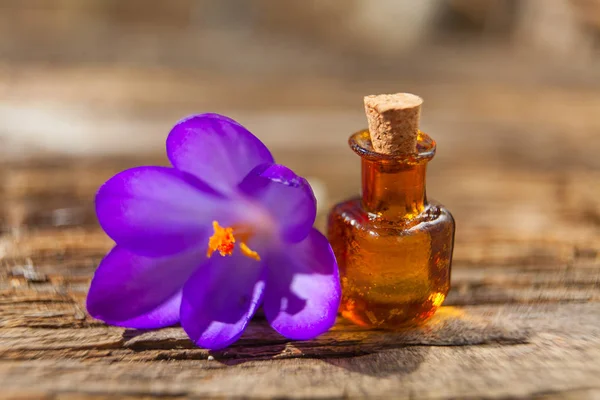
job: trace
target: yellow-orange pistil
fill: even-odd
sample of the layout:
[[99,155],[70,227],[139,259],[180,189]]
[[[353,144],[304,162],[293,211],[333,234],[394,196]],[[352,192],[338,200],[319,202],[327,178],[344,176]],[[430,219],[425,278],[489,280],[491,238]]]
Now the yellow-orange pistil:
[[[221,227],[217,221],[213,221],[212,226],[213,224],[214,234],[209,239],[207,253],[207,257],[211,257],[214,252],[218,251],[221,256],[231,256],[235,247],[236,239],[234,235],[234,227]],[[239,247],[242,254],[255,260],[260,261],[260,257],[258,253],[252,250],[242,241]],[[247,240],[248,234],[237,235],[243,240]]]

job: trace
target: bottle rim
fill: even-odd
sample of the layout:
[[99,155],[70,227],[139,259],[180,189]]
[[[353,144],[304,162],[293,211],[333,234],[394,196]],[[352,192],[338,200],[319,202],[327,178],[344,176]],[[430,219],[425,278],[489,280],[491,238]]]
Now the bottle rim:
[[418,132],[417,151],[413,154],[392,155],[377,153],[373,148],[370,136],[368,129],[363,129],[351,135],[347,141],[352,150],[362,158],[370,160],[391,163],[414,164],[419,164],[430,161],[434,156],[436,151],[436,142],[428,135],[421,131]]

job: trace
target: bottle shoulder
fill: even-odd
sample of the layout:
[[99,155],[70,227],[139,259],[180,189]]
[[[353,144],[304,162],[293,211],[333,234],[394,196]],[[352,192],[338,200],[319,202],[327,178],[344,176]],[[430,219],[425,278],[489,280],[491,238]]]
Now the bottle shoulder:
[[428,202],[428,207],[435,208],[439,214],[438,218],[442,220],[451,222],[454,226],[455,222],[454,218],[452,214],[444,205],[439,202],[435,200],[431,200],[429,201]]
[[342,224],[351,226],[355,229],[374,231],[393,231],[397,233],[402,231],[438,229],[442,226],[454,230],[455,222],[453,216],[447,208],[437,201],[430,201],[419,215],[411,219],[394,219],[396,220],[385,219],[377,215],[371,214],[365,211],[362,206],[360,197],[355,197],[337,204],[331,209],[329,217],[329,224]]

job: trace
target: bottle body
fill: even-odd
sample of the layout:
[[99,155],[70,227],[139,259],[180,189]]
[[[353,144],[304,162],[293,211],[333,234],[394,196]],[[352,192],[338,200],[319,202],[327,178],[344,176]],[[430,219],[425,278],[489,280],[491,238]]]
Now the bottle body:
[[444,300],[450,287],[450,272],[454,233],[454,221],[450,213],[441,205],[429,204],[421,217],[411,225],[398,224],[388,221],[371,220],[362,207],[360,197],[340,203],[332,209],[328,223],[328,233],[340,270],[343,297],[340,311],[344,317],[362,326],[377,327],[391,329],[418,324],[431,317]]
[[[449,211],[439,204],[427,201],[425,194],[425,167],[434,152],[415,160],[390,159],[382,156],[372,157],[363,132],[362,140],[355,141],[370,152],[362,153],[353,147],[362,157],[362,196],[338,204],[331,211],[328,222],[328,236],[339,265],[343,296],[340,311],[344,317],[362,326],[390,329],[400,328],[421,323],[431,317],[443,302],[450,288],[450,274],[454,237],[455,223]],[[435,150],[435,142],[424,143],[424,147]]]

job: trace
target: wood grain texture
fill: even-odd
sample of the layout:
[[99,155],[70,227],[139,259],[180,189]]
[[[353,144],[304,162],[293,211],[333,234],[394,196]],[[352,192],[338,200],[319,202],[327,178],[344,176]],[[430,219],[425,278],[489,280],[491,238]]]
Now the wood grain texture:
[[[597,190],[574,169],[559,172],[505,170],[498,172],[488,168],[465,170],[451,166],[433,171],[430,185],[436,192],[443,193],[459,224],[451,292],[446,304],[429,324],[399,333],[365,330],[340,320],[332,331],[310,342],[293,342],[276,335],[259,315],[238,343],[223,351],[211,352],[194,347],[179,326],[150,332],[108,327],[86,315],[84,304],[91,274],[112,242],[97,228],[91,204],[94,189],[110,175],[131,165],[163,162],[159,158],[56,160],[3,165],[2,174],[2,222],[0,280],[0,384],[5,398],[57,399],[84,398],[89,399],[112,398],[114,394],[130,398],[246,397],[344,397],[443,398],[486,397],[593,398],[600,395],[600,273],[597,220],[593,216],[598,209]],[[339,152],[335,169],[325,168],[326,153],[313,155],[315,162],[305,163],[303,153],[282,151],[279,158],[328,187],[327,205],[355,190],[357,167],[353,155]],[[514,221],[526,217],[533,219],[532,226]],[[512,195],[525,192],[518,204]],[[555,227],[552,231],[538,230],[539,226]],[[319,227],[323,228],[323,212],[319,213]],[[463,177],[457,188],[455,176]],[[487,181],[496,173],[493,186]],[[595,175],[594,169],[583,176]]]
[[[166,164],[161,154],[117,157],[50,157],[0,163],[0,398],[29,399],[187,398],[218,397],[362,398],[368,395],[393,398],[591,398],[600,398],[600,184],[598,87],[529,86],[519,87],[479,83],[462,86],[456,99],[432,83],[420,84],[418,92],[431,100],[424,114],[428,132],[438,143],[439,153],[430,165],[427,194],[443,202],[456,216],[457,230],[451,291],[444,306],[427,325],[397,333],[365,330],[340,320],[332,331],[308,343],[289,341],[272,332],[262,317],[258,315],[240,341],[224,351],[212,352],[194,347],[179,326],[155,331],[137,331],[106,326],[88,317],[84,305],[90,279],[100,260],[112,244],[97,226],[92,204],[95,189],[116,172],[135,165]],[[275,134],[266,138],[279,161],[308,177],[318,190],[320,204],[317,227],[323,230],[327,211],[332,204],[358,192],[359,162],[344,142],[351,131],[333,132],[317,150],[311,144],[325,136],[317,127],[329,120],[327,128],[347,119],[359,129],[366,123],[354,114],[349,103],[342,103],[341,110],[314,115],[310,109],[286,116],[270,128],[274,133],[288,125],[298,133],[286,142]],[[166,87],[169,81],[176,89],[166,94],[167,101],[192,78],[144,76],[137,78],[128,71],[122,80]],[[139,115],[153,116],[163,104],[137,102],[136,92],[124,90],[140,108],[126,118],[134,129]],[[110,104],[113,99],[102,90],[89,99],[66,86],[63,91],[65,104],[77,100]],[[307,106],[323,100],[308,85],[301,100]],[[325,95],[347,99],[347,92],[320,88]],[[538,97],[525,112],[519,97]],[[194,101],[183,97],[172,104],[172,110]],[[191,92],[201,92],[202,83],[196,80]],[[131,133],[141,135],[147,126],[143,124]],[[44,91],[34,80],[29,89]],[[68,78],[55,74],[56,85]],[[52,93],[53,83],[44,79]],[[358,84],[351,90],[365,89]]]

